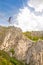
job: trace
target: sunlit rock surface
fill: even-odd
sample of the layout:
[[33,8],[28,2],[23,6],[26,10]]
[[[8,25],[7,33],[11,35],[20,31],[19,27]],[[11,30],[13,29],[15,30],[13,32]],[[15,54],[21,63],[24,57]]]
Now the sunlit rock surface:
[[[40,40],[40,39],[37,41],[36,42],[27,38],[27,37],[23,35],[22,30],[19,28],[14,27],[10,27],[4,28],[6,27],[0,27],[0,50],[4,50],[5,51],[12,57],[12,56],[17,58],[19,60],[31,65],[43,65],[43,40]],[[43,35],[43,32],[40,32],[40,35]],[[11,50],[13,49],[13,54]],[[37,34],[39,34],[38,32]],[[32,34],[33,34],[33,33],[32,32]],[[36,36],[36,33],[35,34]]]

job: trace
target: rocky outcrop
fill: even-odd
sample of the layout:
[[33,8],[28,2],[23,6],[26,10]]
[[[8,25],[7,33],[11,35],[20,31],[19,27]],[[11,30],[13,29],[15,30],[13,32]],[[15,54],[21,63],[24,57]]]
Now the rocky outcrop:
[[43,41],[39,40],[38,39],[37,43],[34,44],[36,45],[34,45],[28,50],[26,62],[27,62],[27,65],[29,63],[31,65],[43,65]]
[[[39,40],[36,42],[31,40],[27,38],[22,34],[22,30],[18,28],[14,27],[11,27],[7,28],[8,29],[4,32],[6,33],[3,40],[2,44],[0,46],[0,50],[3,50],[9,53],[9,55],[15,57],[19,60],[24,62],[30,65],[43,65],[43,40]],[[3,36],[2,35],[2,37],[3,37]],[[13,52],[13,53],[12,54],[12,52]]]
[[[5,29],[7,30],[5,32],[6,36],[5,34],[3,41],[0,46],[0,49],[3,50],[3,48],[6,52],[7,49],[7,51],[11,48],[12,48],[14,44],[15,47],[15,44],[16,46],[20,38],[21,39],[22,38],[22,34],[21,29],[14,27],[9,27]],[[4,35],[4,34],[3,33],[3,35]],[[2,37],[3,39],[3,36]],[[1,40],[0,39],[0,41],[1,41]]]

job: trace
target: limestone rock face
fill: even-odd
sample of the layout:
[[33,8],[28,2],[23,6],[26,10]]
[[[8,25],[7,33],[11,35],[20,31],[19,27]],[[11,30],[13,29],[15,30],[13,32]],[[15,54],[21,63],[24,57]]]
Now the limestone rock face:
[[23,39],[19,40],[17,47],[15,49],[15,54],[19,61],[19,58],[21,60],[25,60],[26,59],[26,55],[28,48],[30,48],[32,45],[32,41],[30,40]]
[[37,40],[37,43],[31,47],[28,51],[27,56],[27,61],[26,59],[27,65],[29,63],[31,65],[43,65],[43,41],[39,40],[38,42]]
[[[5,35],[2,43],[0,46],[0,49],[3,50],[3,48],[6,52],[6,50],[9,51],[9,49],[16,45],[17,45],[17,44],[20,38],[21,40],[22,36],[22,32],[21,29],[14,27],[11,27],[7,28],[5,32],[3,32],[7,34]],[[3,35],[4,35],[4,34],[3,33]],[[3,39],[3,36],[2,37]],[[1,40],[0,39],[0,41],[1,41]]]
[[[8,27],[6,30],[4,27],[4,30],[1,29],[3,28],[0,28],[0,34],[2,31],[5,31],[1,34],[3,35],[0,35],[0,40],[2,43],[0,45],[0,50],[3,50],[9,53],[9,55],[15,57],[19,60],[24,62],[30,65],[43,65],[43,40],[39,40],[36,42],[33,41],[27,38],[22,34],[22,30],[18,28],[14,27]],[[13,49],[13,54],[12,52]],[[4,39],[1,39],[2,38]]]

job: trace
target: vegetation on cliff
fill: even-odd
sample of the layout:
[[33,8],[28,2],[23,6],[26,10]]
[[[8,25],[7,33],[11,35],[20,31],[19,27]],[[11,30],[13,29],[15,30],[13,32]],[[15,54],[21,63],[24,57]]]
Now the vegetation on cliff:
[[36,31],[30,32],[26,31],[28,32],[23,32],[24,35],[28,38],[34,41],[38,41],[39,39],[43,40],[43,32],[41,31]]
[[0,65],[23,65],[25,64],[21,62],[14,58],[9,56],[8,53],[4,52],[6,51],[0,50]]

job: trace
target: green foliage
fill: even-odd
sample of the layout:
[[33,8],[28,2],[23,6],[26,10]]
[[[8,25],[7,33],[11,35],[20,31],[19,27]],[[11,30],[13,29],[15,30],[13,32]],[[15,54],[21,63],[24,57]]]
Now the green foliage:
[[39,38],[36,36],[35,35],[32,39],[33,41],[37,41]]
[[0,50],[0,65],[13,65],[10,61],[10,56],[5,52]]
[[0,65],[13,65],[11,62],[6,59],[2,57],[0,57]]
[[43,40],[43,36],[41,36],[40,39]]
[[5,52],[6,51],[0,50],[0,56],[8,60],[10,60],[10,56]]
[[[36,41],[40,39],[43,40],[43,36],[33,35],[32,36],[32,32],[27,32],[29,31],[22,33],[28,38],[34,41]],[[35,33],[35,32],[34,31],[34,33]]]
[[14,58],[9,59],[12,60],[10,61],[16,65],[23,65],[25,64],[21,62]]
[[0,65],[24,65],[24,63],[19,61],[18,60],[14,58],[9,56],[5,51],[1,51],[0,49]]
[[14,52],[14,49],[12,48],[11,47],[10,51],[12,54],[13,56]]

